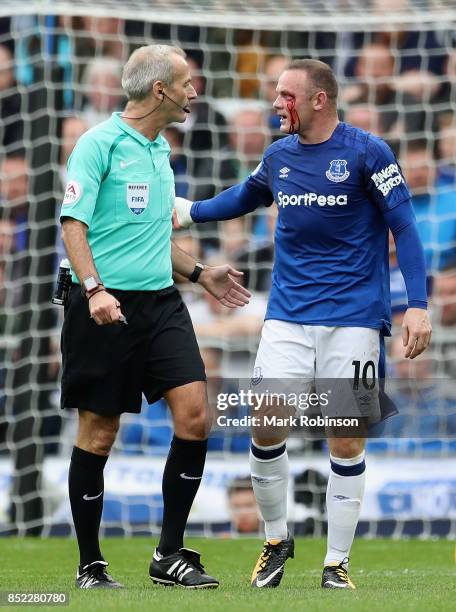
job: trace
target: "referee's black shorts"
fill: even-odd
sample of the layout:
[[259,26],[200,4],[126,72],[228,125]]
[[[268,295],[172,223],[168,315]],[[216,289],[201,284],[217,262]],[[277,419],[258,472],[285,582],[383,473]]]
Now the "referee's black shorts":
[[79,285],[73,285],[66,305],[61,344],[62,352],[62,381],[61,408],[81,408],[102,415],[117,415],[125,412],[140,413],[143,392],[150,404],[162,397],[165,391],[191,382],[206,380],[205,371],[188,311],[178,291],[174,286],[158,291],[134,291],[108,290],[120,301],[122,313],[126,316],[128,324],[97,325],[90,317],[87,299],[82,295]]

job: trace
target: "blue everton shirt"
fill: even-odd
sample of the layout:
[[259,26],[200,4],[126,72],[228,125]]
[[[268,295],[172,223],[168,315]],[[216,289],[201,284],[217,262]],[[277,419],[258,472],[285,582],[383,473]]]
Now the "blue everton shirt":
[[[388,249],[388,213],[401,206],[410,211],[410,194],[394,154],[382,140],[362,130],[340,122],[329,140],[318,144],[303,145],[296,134],[273,143],[266,151],[262,161],[242,187],[253,202],[249,209],[276,202],[279,211],[275,234],[275,258],[270,295],[266,318],[311,325],[369,327],[389,333],[391,315]],[[249,211],[245,209],[235,212],[236,188],[231,188],[210,201],[194,202],[190,214],[195,221],[205,221],[211,218],[230,218]],[[411,282],[419,281],[425,288],[424,261],[419,240],[415,258],[419,264],[408,263],[405,278]],[[426,294],[418,296],[424,301],[409,302],[409,306],[426,307]],[[223,203],[232,200],[231,210],[223,211]],[[395,229],[401,231],[401,219]]]

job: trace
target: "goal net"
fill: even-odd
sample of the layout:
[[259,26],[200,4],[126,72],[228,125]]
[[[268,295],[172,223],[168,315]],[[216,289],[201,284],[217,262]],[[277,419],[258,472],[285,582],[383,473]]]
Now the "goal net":
[[[329,62],[338,77],[340,118],[383,137],[394,150],[409,183],[427,261],[434,333],[432,348],[412,366],[401,359],[400,323],[407,297],[392,244],[390,256],[394,334],[387,347],[389,371],[395,379],[428,380],[409,419],[368,443],[369,459],[365,501],[359,531],[366,536],[454,536],[456,527],[456,431],[454,383],[456,346],[456,14],[454,0],[268,0],[245,2],[238,0],[97,0],[8,0],[0,9],[0,534],[72,534],[66,486],[69,457],[76,433],[76,412],[59,410],[60,331],[63,310],[50,302],[59,261],[64,255],[57,221],[66,179],[66,162],[78,137],[125,104],[120,82],[122,67],[132,50],[144,44],[165,43],[185,48],[198,97],[185,124],[168,126],[164,133],[172,148],[171,160],[176,182],[176,195],[203,200],[244,179],[257,165],[269,143],[281,137],[272,107],[278,75],[291,58],[310,57]],[[248,309],[229,314],[196,288],[175,278],[190,311],[210,379],[210,393],[232,393],[237,378],[251,376],[271,280],[275,207],[221,224],[210,223],[173,236],[180,246],[208,263],[229,262],[242,271],[253,297]],[[172,433],[171,421],[163,401],[149,407],[145,402],[141,414],[125,416],[107,471],[103,526],[105,534],[158,532],[162,515],[161,476]],[[189,530],[207,535],[261,532],[248,478],[249,427],[227,428],[216,425],[210,439],[206,473],[189,521]],[[325,442],[292,437],[288,445],[292,472],[289,494],[290,520],[297,534],[325,533],[325,490],[329,467]],[[406,407],[405,397],[398,392],[398,403]],[[248,414],[241,405],[236,416]]]

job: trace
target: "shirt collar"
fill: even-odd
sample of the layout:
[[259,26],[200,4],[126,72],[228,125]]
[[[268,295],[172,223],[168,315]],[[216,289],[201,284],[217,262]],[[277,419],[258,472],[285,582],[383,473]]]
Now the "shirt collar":
[[157,146],[166,148],[166,140],[159,133],[156,138],[156,139],[152,141],[135,129],[122,120],[120,112],[115,112],[112,114],[112,118],[117,127],[118,127],[127,133],[141,144],[142,146],[147,147]]
[[302,147],[308,150],[312,148],[318,148],[328,144],[332,141],[334,137],[342,133],[345,128],[345,123],[339,121],[332,133],[330,137],[326,140],[322,142],[309,144],[303,144],[299,139],[299,135],[294,133],[295,142],[298,149]]

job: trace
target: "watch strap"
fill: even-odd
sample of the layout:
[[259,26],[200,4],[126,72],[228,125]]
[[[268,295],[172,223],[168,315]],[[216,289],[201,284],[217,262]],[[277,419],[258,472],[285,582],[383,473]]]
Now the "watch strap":
[[189,277],[189,281],[193,283],[197,282],[205,266],[201,263],[197,262],[194,269],[192,273]]
[[85,294],[88,300],[88,301],[96,294],[100,292],[105,292],[106,290],[105,288],[101,283],[97,288]]

